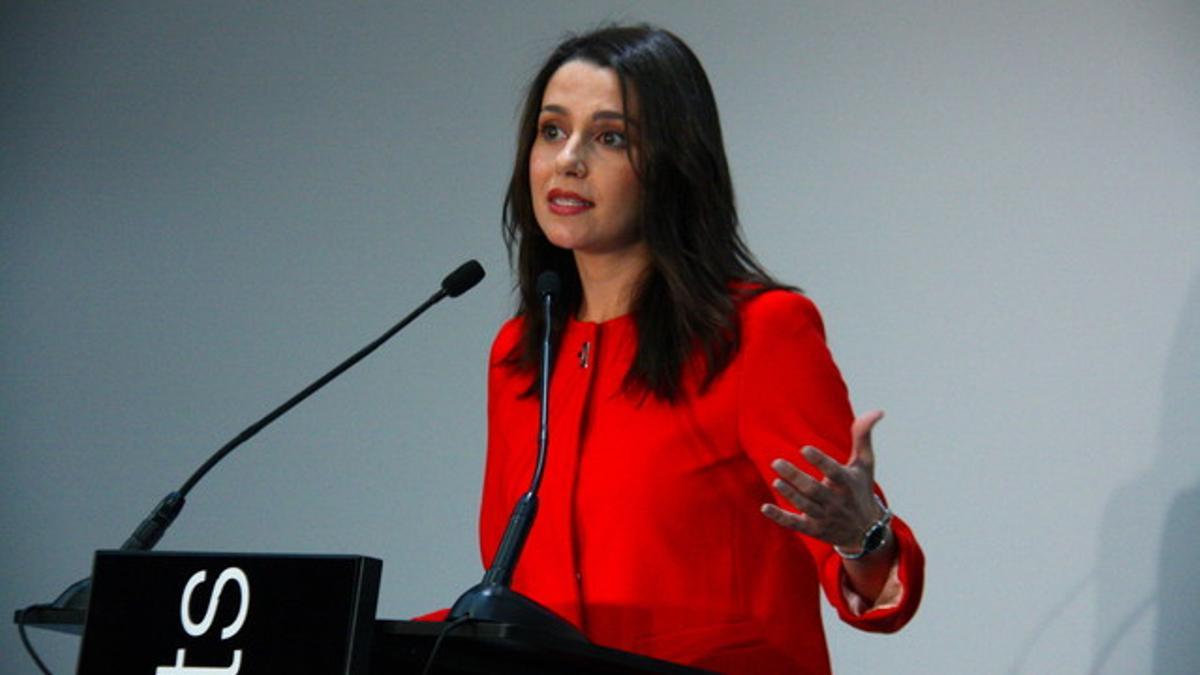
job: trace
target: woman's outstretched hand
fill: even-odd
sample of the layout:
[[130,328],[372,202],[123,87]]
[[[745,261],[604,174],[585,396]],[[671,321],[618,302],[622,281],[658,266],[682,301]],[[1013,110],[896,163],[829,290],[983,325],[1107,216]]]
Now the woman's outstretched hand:
[[[857,417],[852,424],[852,447],[848,463],[843,465],[816,448],[807,445],[801,451],[804,457],[824,475],[819,481],[781,457],[771,463],[778,476],[772,486],[796,508],[796,512],[783,509],[775,504],[763,504],[761,510],[764,515],[781,526],[827,542],[839,548],[843,554],[860,553],[867,531],[886,514],[873,494],[875,458],[871,437],[872,429],[884,415],[878,409]],[[867,609],[885,599],[899,597],[899,582],[892,582],[892,569],[897,553],[895,539],[889,533],[879,550],[859,558],[842,560],[850,586],[868,603],[861,609]]]
[[775,504],[762,504],[761,511],[767,518],[784,527],[830,543],[849,553],[860,551],[866,531],[885,514],[873,494],[875,457],[871,439],[871,430],[883,416],[883,411],[875,410],[857,417],[852,424],[852,448],[848,463],[843,465],[813,446],[802,447],[801,455],[825,476],[819,481],[784,458],[775,459],[770,466],[778,475],[772,487],[796,508],[796,512],[783,509]]

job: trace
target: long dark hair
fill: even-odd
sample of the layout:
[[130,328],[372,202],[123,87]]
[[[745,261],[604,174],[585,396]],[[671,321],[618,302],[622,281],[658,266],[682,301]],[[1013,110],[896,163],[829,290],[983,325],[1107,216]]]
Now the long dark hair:
[[728,365],[738,349],[740,336],[736,304],[742,295],[780,286],[755,260],[740,236],[732,183],[724,150],[716,103],[707,76],[691,48],[672,33],[649,25],[605,28],[566,39],[553,52],[528,86],[519,127],[515,162],[504,205],[504,236],[511,264],[516,268],[519,294],[518,315],[524,317],[523,338],[505,360],[512,367],[534,371],[544,322],[536,292],[536,277],[547,268],[557,271],[563,281],[563,295],[553,319],[556,337],[569,314],[578,311],[583,293],[572,252],[550,244],[534,217],[528,159],[536,137],[543,94],[549,80],[564,63],[577,59],[614,70],[619,79],[624,103],[632,90],[639,104],[640,127],[633,140],[644,197],[638,226],[651,254],[651,265],[635,295],[632,310],[638,336],[637,354],[625,378],[626,388],[638,388],[668,402],[679,398],[685,364],[695,349],[701,350],[707,367],[702,386],[706,386]]

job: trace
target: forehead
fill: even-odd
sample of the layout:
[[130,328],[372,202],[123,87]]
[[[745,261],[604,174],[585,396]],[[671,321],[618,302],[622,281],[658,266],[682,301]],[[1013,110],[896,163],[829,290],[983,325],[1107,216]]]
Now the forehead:
[[587,113],[602,110],[622,112],[624,108],[622,101],[620,80],[615,70],[583,60],[570,60],[558,68],[548,81],[542,97],[542,107],[555,106],[563,108],[570,112]]

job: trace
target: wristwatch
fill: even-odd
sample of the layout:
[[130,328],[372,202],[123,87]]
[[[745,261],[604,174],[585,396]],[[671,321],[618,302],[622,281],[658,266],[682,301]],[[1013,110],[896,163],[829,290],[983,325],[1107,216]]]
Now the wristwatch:
[[874,495],[876,502],[884,512],[880,519],[870,526],[864,535],[860,551],[852,553],[844,552],[840,547],[834,546],[835,551],[845,559],[856,560],[869,555],[880,548],[886,543],[890,523],[893,517],[893,513],[883,502],[878,495]]

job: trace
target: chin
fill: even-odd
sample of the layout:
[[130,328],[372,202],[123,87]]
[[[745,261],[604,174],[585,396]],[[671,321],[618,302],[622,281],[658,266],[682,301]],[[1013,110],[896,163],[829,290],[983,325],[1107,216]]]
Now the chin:
[[569,227],[551,224],[550,226],[541,226],[541,231],[549,242],[556,247],[567,250],[574,250],[580,243],[572,234]]

